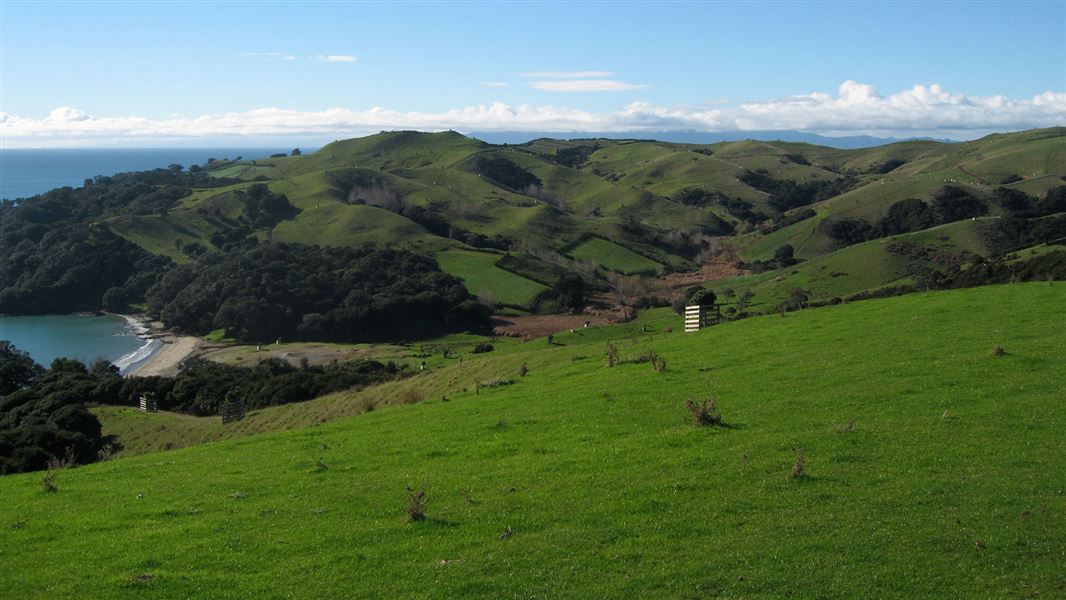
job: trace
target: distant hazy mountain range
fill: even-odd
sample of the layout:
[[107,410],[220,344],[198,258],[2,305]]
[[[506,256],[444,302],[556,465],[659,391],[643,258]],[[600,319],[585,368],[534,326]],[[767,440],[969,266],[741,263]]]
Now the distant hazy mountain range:
[[654,140],[666,142],[707,144],[728,141],[754,140],[763,141],[779,141],[808,143],[842,149],[873,147],[904,141],[915,140],[949,142],[954,140],[925,137],[895,138],[891,137],[882,138],[864,135],[840,137],[825,136],[814,133],[790,130],[705,132],[693,130],[679,131],[621,132],[538,132],[518,131],[472,132],[468,136],[493,144],[519,144],[542,138],[567,139],[589,139],[593,138]]

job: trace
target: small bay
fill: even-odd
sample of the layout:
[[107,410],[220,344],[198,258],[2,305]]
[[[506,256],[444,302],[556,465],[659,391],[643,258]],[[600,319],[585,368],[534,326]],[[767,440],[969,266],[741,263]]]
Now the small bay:
[[139,366],[161,345],[158,341],[145,339],[143,328],[119,316],[112,315],[88,316],[72,315],[24,316],[0,316],[0,340],[8,340],[21,350],[28,352],[35,361],[46,367],[57,357],[73,358],[89,363],[100,358],[111,361],[127,373]]

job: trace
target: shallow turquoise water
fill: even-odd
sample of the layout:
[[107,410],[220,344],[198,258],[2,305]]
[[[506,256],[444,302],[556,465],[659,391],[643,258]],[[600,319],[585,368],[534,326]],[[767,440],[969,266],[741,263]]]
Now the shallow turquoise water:
[[108,316],[49,315],[37,316],[0,317],[0,339],[12,342],[16,347],[29,353],[34,360],[46,367],[57,357],[75,358],[88,363],[101,357],[117,364],[126,370],[148,357],[152,348],[148,341],[137,336],[140,332],[120,317]]

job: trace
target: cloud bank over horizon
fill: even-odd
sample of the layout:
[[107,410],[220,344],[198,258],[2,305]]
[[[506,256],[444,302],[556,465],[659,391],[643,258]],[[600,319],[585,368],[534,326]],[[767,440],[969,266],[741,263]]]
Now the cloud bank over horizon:
[[[641,101],[633,102],[614,112],[597,112],[556,105],[510,105],[499,101],[440,112],[400,111],[379,107],[362,110],[343,108],[309,111],[271,108],[187,117],[94,116],[72,107],[58,107],[43,119],[0,113],[0,134],[6,147],[130,146],[197,141],[283,142],[299,138],[334,139],[364,135],[385,129],[487,131],[574,132],[753,131],[795,130],[830,135],[856,135],[860,134],[906,136],[931,135],[945,137],[976,137],[988,132],[1066,125],[1066,92],[1048,91],[1025,100],[1000,96],[969,96],[944,90],[938,85],[919,85],[885,96],[869,85],[847,80],[832,94],[818,92],[734,105],[682,105],[667,107]],[[572,84],[583,85],[590,72],[573,73]],[[531,73],[527,76],[543,76],[549,73]]]

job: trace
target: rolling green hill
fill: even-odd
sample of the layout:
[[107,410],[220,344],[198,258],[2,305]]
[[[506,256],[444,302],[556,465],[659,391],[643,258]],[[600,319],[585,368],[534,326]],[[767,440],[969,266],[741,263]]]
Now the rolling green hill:
[[[965,143],[903,142],[874,148],[843,150],[796,143],[744,141],[702,145],[633,140],[535,140],[524,145],[494,146],[454,133],[391,132],[332,143],[310,155],[218,164],[210,173],[236,179],[236,183],[195,191],[167,214],[113,217],[110,229],[150,252],[188,261],[180,247],[197,242],[209,249],[242,218],[241,194],[254,182],[264,182],[272,192],[285,195],[298,212],[270,229],[256,231],[257,238],[352,247],[366,243],[406,246],[433,253],[447,249],[506,248],[509,255],[523,261],[532,255],[565,270],[573,257],[598,264],[600,274],[692,270],[707,257],[713,236],[732,235],[729,246],[743,259],[769,259],[779,245],[791,244],[800,259],[848,263],[829,228],[846,217],[876,223],[893,204],[910,197],[928,201],[950,184],[986,200],[998,186],[1017,189],[1037,197],[1066,182],[1066,128],[1057,128],[996,135]],[[816,202],[782,210],[769,186],[795,185],[821,191]],[[862,277],[865,289],[887,285],[900,277],[893,269],[872,269]],[[988,254],[972,235],[952,250]]]
[[[1044,282],[920,294],[726,323],[695,334],[678,333],[679,317],[651,310],[645,322],[558,335],[554,344],[510,342],[488,355],[438,362],[426,373],[366,391],[328,396],[300,406],[325,413],[347,406],[363,414],[313,427],[128,458],[58,472],[56,494],[43,491],[40,473],[0,477],[0,554],[4,564],[3,597],[377,596],[700,597],[918,597],[1059,596],[1066,588],[1061,567],[1066,547],[1063,376],[1056,367],[1066,349],[1063,343],[1065,287]],[[725,427],[694,428],[684,401],[716,396]],[[407,488],[426,491],[425,521],[406,520]],[[666,358],[665,372],[631,360],[649,349]],[[608,369],[603,356],[609,340],[618,350],[620,362]],[[800,455],[803,473],[791,478]]]

